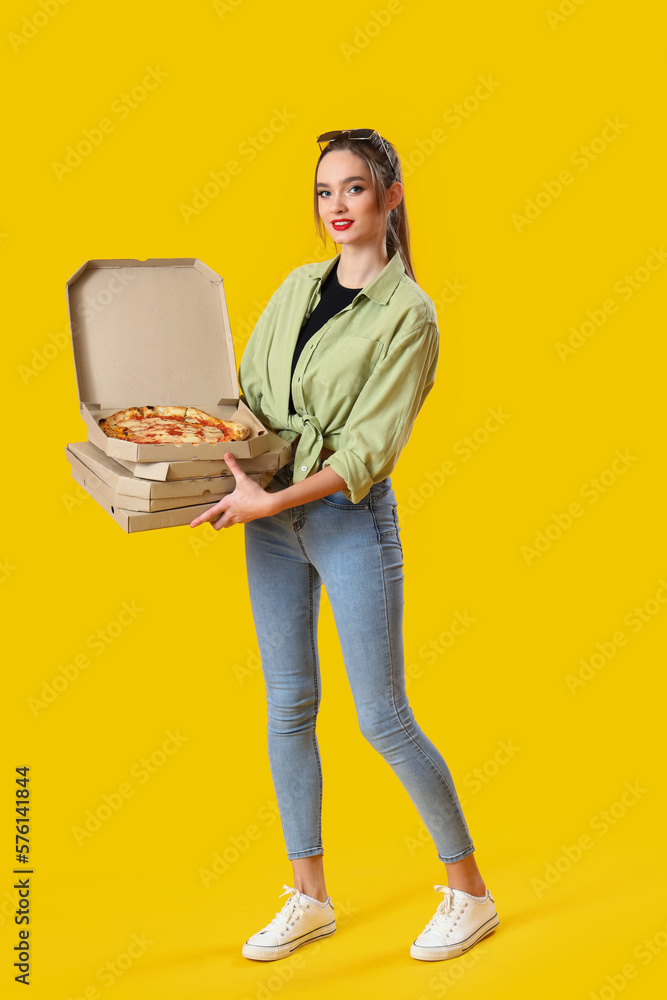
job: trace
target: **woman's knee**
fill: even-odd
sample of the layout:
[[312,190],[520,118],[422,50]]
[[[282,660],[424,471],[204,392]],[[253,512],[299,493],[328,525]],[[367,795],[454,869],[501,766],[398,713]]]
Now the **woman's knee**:
[[319,700],[314,696],[304,700],[288,704],[277,704],[271,700],[267,701],[268,715],[268,727],[270,732],[277,735],[294,735],[313,730],[316,724],[319,705]]
[[378,711],[376,707],[373,711],[359,712],[358,717],[360,730],[365,739],[379,752],[384,755],[395,751],[405,740],[408,735],[408,726],[412,721],[412,713],[408,710],[409,718],[402,719],[392,705],[384,711]]

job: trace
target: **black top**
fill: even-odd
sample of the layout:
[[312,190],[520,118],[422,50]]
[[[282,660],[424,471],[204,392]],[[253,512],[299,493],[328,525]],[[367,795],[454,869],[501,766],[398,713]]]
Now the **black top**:
[[[322,285],[320,301],[301,328],[292,359],[291,378],[292,378],[299,358],[305,346],[314,333],[318,331],[330,318],[347,306],[362,289],[358,288],[348,288],[340,285],[337,276],[338,258]],[[296,413],[293,401],[290,384],[289,413]]]

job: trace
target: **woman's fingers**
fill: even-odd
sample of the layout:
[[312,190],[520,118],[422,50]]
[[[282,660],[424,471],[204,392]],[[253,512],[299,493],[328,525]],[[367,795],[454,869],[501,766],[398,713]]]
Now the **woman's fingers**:
[[271,496],[242,470],[231,453],[225,453],[224,459],[236,481],[234,491],[226,495],[219,502],[190,522],[192,528],[209,520],[216,531],[220,529],[266,516],[274,512]]
[[212,521],[216,518],[225,513],[228,500],[228,496],[225,496],[216,504],[205,511],[190,522],[190,527],[195,527],[208,521]]
[[[212,526],[216,529],[229,526],[233,521],[229,518],[225,523],[224,518],[232,493],[230,493],[215,505],[190,522],[190,527],[195,527],[202,523],[209,521],[214,522]],[[224,453],[224,459],[230,471],[235,478],[237,487],[242,480],[248,480],[248,478],[231,453]],[[218,520],[213,521],[217,516]]]
[[227,513],[212,523],[213,530],[219,530],[227,527],[234,523],[233,516]]
[[224,458],[227,465],[237,482],[242,478],[246,478],[246,474],[241,468],[234,457],[231,453],[225,453]]

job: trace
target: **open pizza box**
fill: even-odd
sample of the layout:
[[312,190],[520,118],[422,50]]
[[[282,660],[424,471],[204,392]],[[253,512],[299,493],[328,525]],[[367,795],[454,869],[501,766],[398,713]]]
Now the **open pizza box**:
[[[230,475],[208,479],[199,479],[190,484],[185,482],[161,483],[135,479],[113,460],[99,452],[89,441],[67,445],[66,453],[74,479],[127,533],[189,524],[195,517],[207,510],[227,493],[232,492],[235,486],[234,477]],[[273,472],[249,473],[249,478],[263,486]],[[188,485],[198,492],[186,491]],[[130,493],[120,492],[128,488]]]
[[[220,476],[231,473],[224,460],[197,460],[169,462],[137,462],[115,457],[115,462],[136,477],[163,482]],[[266,452],[249,459],[238,458],[238,463],[246,474],[269,471],[273,473],[292,460],[292,445],[271,431],[267,431],[269,442],[269,448]]]
[[[143,463],[166,463],[196,460],[222,460],[226,451],[238,459],[251,459],[268,451],[275,439],[240,399],[233,344],[222,277],[198,259],[190,258],[88,260],[67,280],[66,291],[81,414],[88,429],[88,440],[111,458]],[[247,440],[213,444],[143,444],[107,437],[97,422],[123,408],[145,405],[179,405],[196,407],[216,417],[244,423],[251,431]]]

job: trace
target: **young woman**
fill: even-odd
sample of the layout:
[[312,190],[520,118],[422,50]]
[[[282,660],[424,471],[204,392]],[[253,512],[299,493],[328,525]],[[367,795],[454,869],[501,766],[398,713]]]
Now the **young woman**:
[[435,305],[413,278],[401,165],[393,145],[370,128],[321,134],[314,190],[316,226],[340,245],[340,253],[328,261],[296,267],[273,294],[249,339],[240,365],[239,382],[247,405],[263,423],[293,443],[293,461],[277,473],[266,491],[247,477],[230,454],[224,456],[237,481],[235,490],[192,522],[192,527],[209,520],[216,530],[244,522],[249,589],[267,693],[269,759],[294,886],[282,885],[289,898],[268,924],[244,942],[243,956],[261,961],[284,958],[301,945],[329,936],[336,929],[334,908],[325,886],[321,829],[322,777],[316,730],[321,684],[316,634],[321,584],[330,599],[361,731],[396,772],[429,831],[445,868],[447,885],[434,886],[445,897],[409,950],[413,958],[433,961],[460,956],[499,925],[494,902],[477,868],[473,845],[449,769],[440,753],[416,723],[405,692],[402,627],[403,563],[395,498],[389,477],[434,380],[439,344]]

